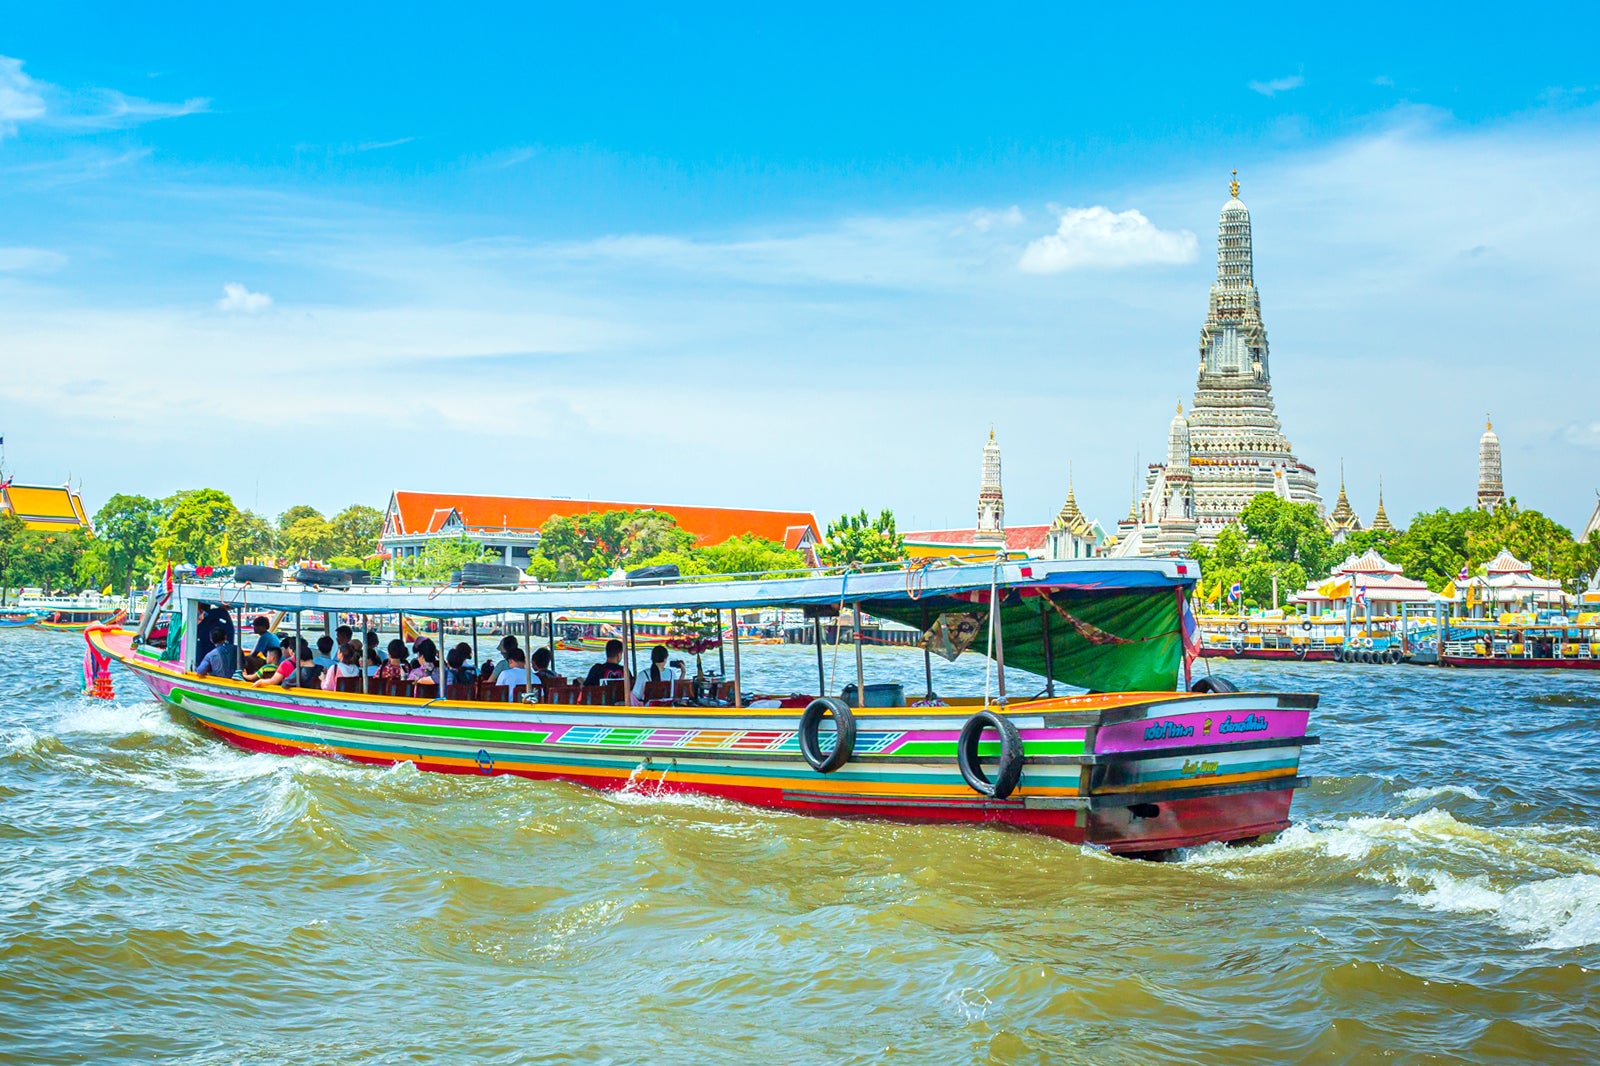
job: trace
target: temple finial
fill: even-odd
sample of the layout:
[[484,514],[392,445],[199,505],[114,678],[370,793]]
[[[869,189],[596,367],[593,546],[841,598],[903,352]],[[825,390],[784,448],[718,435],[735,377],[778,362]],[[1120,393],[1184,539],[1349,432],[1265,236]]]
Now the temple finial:
[[1240,190],[1240,184],[1237,178],[1237,169],[1232,170],[1232,179],[1230,185],[1230,193],[1233,198],[1237,198]]
[[1490,414],[1486,413],[1486,431],[1492,431],[1492,419]]

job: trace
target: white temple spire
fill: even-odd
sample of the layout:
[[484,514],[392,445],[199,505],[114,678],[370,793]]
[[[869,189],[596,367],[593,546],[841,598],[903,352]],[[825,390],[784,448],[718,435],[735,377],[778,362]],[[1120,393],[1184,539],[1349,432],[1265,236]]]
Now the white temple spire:
[[990,434],[983,451],[976,534],[977,540],[1004,540],[1004,507],[1001,483],[1001,463],[1000,450],[991,424]]

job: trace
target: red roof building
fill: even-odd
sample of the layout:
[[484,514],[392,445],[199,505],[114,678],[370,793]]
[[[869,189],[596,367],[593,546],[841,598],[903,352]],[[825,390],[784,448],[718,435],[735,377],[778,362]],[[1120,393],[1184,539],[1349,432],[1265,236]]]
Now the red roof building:
[[698,545],[719,544],[734,536],[753,535],[780,543],[791,550],[807,551],[820,540],[820,531],[814,516],[806,512],[626,502],[403,491],[392,492],[380,537],[381,548],[397,557],[417,556],[430,539],[465,537],[497,552],[507,564],[525,567],[538,541],[539,529],[553,517],[617,511],[650,510],[671,515],[683,529],[695,535]]

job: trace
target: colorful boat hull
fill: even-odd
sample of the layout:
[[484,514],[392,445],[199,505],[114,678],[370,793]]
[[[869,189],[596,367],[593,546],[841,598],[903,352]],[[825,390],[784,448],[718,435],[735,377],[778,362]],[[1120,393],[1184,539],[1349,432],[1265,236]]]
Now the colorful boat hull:
[[1008,826],[1133,854],[1257,836],[1286,827],[1293,788],[1300,786],[1299,759],[1315,697],[1269,694],[1124,693],[1036,700],[1003,709],[1021,737],[1024,759],[1019,787],[1003,801],[975,793],[960,773],[956,750],[961,727],[979,705],[858,710],[854,756],[835,773],[818,773],[803,759],[797,738],[799,711],[787,709],[543,705],[409,699],[298,689],[254,688],[242,682],[196,677],[133,649],[127,633],[90,632],[90,641],[134,671],[157,696],[215,734],[240,748],[288,755],[313,754],[384,766],[404,762],[432,772],[558,779],[600,788],[696,793],[768,808],[835,816]]

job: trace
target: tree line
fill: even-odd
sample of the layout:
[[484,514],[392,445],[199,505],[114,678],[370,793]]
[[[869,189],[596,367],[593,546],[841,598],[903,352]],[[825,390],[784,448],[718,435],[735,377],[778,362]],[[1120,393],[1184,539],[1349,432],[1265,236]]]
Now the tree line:
[[275,563],[290,560],[315,560],[352,568],[374,564],[383,514],[372,506],[351,505],[329,519],[308,505],[293,506],[272,520],[236,505],[226,493],[211,488],[181,491],[163,499],[124,494],[113,495],[93,517],[92,529],[30,530],[12,514],[0,514],[0,597],[7,587],[38,587],[46,592],[106,587],[125,593],[142,586],[170,563],[217,567],[249,562]]
[[1514,498],[1492,511],[1439,509],[1417,514],[1403,531],[1353,531],[1336,544],[1313,503],[1292,503],[1265,492],[1247,503],[1237,522],[1220,531],[1213,546],[1195,545],[1191,554],[1202,567],[1201,602],[1229,608],[1228,590],[1238,582],[1244,608],[1267,607],[1273,605],[1273,577],[1277,578],[1279,603],[1325,577],[1348,556],[1372,549],[1437,593],[1466,567],[1469,573],[1482,574],[1485,564],[1503,549],[1575,592],[1585,585],[1600,567],[1600,544],[1578,542],[1570,531],[1536,510],[1520,508]]

